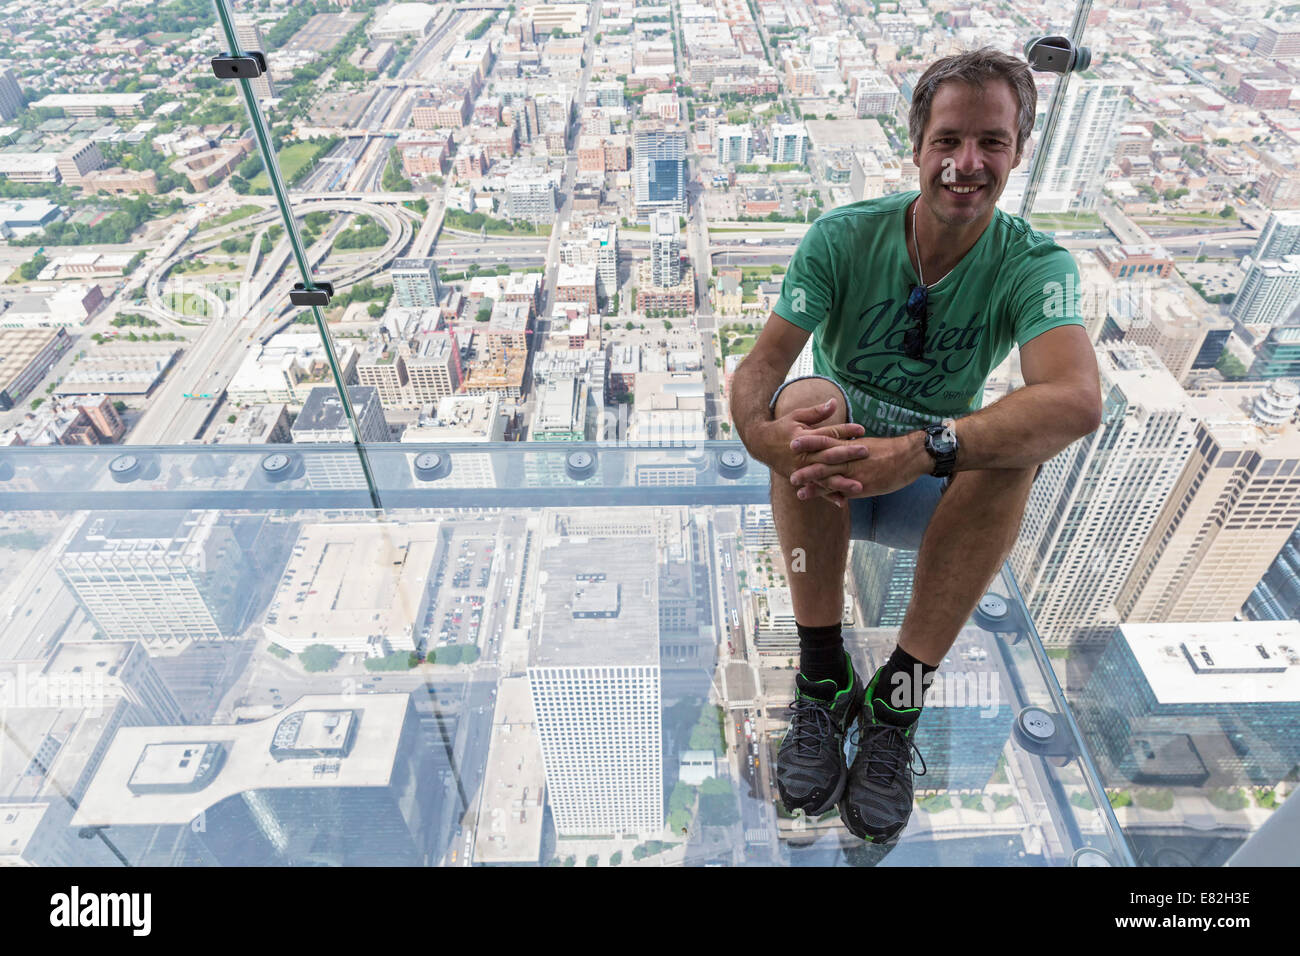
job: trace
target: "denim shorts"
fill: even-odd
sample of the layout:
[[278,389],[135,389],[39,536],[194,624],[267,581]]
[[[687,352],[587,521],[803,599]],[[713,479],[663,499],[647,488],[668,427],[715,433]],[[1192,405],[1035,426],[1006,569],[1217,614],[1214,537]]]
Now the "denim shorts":
[[[849,499],[851,526],[850,537],[855,540],[868,540],[894,549],[919,551],[922,538],[940,498],[950,483],[949,479],[923,475],[911,484],[885,495]],[[825,377],[813,375],[791,379],[780,386],[769,403],[769,409],[773,410],[781,391],[792,382],[808,378],[819,378],[834,383],[841,391],[848,422],[853,422],[851,404],[839,383]]]

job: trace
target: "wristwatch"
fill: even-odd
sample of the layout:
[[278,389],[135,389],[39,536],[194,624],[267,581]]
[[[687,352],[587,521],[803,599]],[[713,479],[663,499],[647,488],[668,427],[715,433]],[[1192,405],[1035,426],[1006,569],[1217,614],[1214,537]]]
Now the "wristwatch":
[[932,476],[942,478],[950,476],[957,456],[958,444],[955,428],[955,419],[945,419],[942,424],[929,426],[925,430],[925,449],[936,462],[931,474]]

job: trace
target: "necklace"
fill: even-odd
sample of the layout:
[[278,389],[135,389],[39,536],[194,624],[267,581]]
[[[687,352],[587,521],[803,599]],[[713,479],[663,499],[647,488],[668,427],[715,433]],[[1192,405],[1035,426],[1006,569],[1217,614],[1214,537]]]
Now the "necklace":
[[[913,242],[917,260],[917,270],[921,285],[926,286],[921,265],[921,257],[916,226],[916,211],[919,204],[919,196],[913,205],[912,219],[913,231]],[[937,285],[955,269],[955,265],[933,284]]]

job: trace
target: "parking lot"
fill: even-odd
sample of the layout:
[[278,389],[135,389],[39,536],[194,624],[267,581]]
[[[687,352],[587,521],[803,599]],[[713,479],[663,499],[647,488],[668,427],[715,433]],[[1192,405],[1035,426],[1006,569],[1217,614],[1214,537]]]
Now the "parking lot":
[[453,538],[444,566],[437,569],[430,584],[438,598],[431,604],[422,624],[421,639],[430,648],[449,645],[477,644],[486,614],[484,606],[495,546],[493,538]]

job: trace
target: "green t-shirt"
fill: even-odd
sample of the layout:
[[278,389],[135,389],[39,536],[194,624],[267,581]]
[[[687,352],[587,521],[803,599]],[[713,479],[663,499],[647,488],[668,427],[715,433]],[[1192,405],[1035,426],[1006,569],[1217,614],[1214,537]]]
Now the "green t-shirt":
[[814,333],[814,373],[834,379],[848,392],[854,419],[874,438],[904,434],[950,418],[962,417],[983,408],[983,387],[990,373],[1005,360],[1014,341],[1021,347],[1041,333],[1061,325],[1086,325],[1079,310],[1080,283],[1077,267],[1069,252],[1022,220],[999,209],[974,246],[948,275],[928,288],[928,341],[921,361],[906,358],[903,335],[915,325],[905,310],[909,292],[919,281],[905,245],[904,213],[920,192],[912,191],[838,207],[814,221],[789,264],[774,311],[783,319]]

